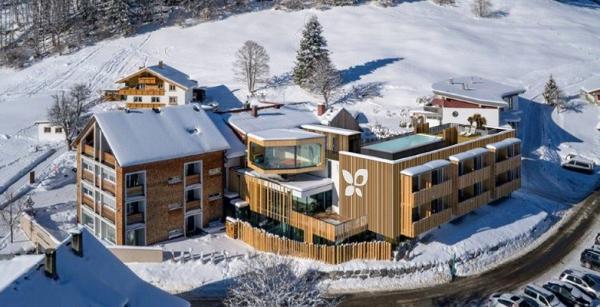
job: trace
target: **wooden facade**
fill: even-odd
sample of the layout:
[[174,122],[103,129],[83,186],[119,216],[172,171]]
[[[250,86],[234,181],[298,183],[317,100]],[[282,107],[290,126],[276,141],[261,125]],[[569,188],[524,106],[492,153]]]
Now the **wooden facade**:
[[[520,187],[520,180],[516,179],[508,185],[502,187],[502,193],[494,193],[495,158],[490,160],[489,166],[483,170],[458,178],[457,166],[453,165],[449,169],[448,179],[436,186],[429,186],[425,190],[413,193],[412,177],[401,175],[402,170],[427,163],[434,160],[446,160],[449,156],[461,153],[476,148],[484,148],[489,144],[515,137],[515,130],[507,130],[433,151],[394,161],[382,159],[364,155],[344,152],[340,153],[340,170],[345,170],[351,174],[355,174],[359,170],[364,169],[368,171],[368,182],[360,188],[363,195],[354,194],[350,196],[340,195],[340,215],[352,218],[366,216],[369,230],[394,240],[402,236],[414,237],[452,219],[455,215],[461,215],[469,211],[465,208],[473,208],[506,195]],[[458,203],[458,191],[459,187],[478,181],[488,181],[488,199],[482,196],[467,202],[462,202],[459,210]],[[426,203],[434,199],[447,197],[448,209],[436,213],[424,211],[423,218],[417,221],[413,221],[413,208]],[[502,164],[501,168],[520,169],[520,154]],[[340,180],[340,191],[345,191],[346,187],[351,184],[344,180]]]
[[307,128],[304,128],[305,130],[316,133],[322,134],[326,137],[325,143],[326,159],[338,160],[340,151],[354,152],[356,153],[360,152],[361,140],[361,134],[357,130],[356,134],[349,135],[347,134],[339,134],[331,132],[326,131]]

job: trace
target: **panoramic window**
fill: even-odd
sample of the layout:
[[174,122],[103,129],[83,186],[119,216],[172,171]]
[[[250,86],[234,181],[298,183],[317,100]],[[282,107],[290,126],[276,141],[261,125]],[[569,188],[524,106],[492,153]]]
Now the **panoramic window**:
[[254,143],[251,143],[251,159],[254,164],[264,169],[285,169],[304,168],[317,166],[321,161],[321,144],[307,144],[295,146],[269,147],[264,147]]

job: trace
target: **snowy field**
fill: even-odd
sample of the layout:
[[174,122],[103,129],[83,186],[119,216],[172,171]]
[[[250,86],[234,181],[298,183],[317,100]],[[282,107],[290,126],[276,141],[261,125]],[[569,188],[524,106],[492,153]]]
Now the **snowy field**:
[[[396,278],[374,278],[367,281],[350,279],[330,281],[326,285],[332,291],[418,287],[443,282],[449,277],[447,262],[453,258],[464,259],[457,267],[459,275],[477,274],[536,245],[557,226],[561,218],[569,214],[571,206],[600,185],[600,174],[586,175],[566,171],[560,168],[560,161],[567,153],[576,153],[600,163],[600,134],[594,128],[600,119],[600,108],[572,100],[578,107],[559,113],[539,104],[544,83],[552,72],[568,96],[575,97],[582,82],[600,72],[600,9],[545,0],[495,0],[498,17],[485,19],[473,18],[465,0],[458,0],[458,6],[438,7],[427,1],[405,3],[392,8],[382,8],[374,5],[294,12],[290,13],[271,10],[244,14],[187,28],[171,27],[130,37],[101,42],[70,55],[52,57],[21,71],[0,69],[0,181],[23,169],[33,157],[10,169],[1,167],[22,157],[29,157],[33,139],[21,142],[21,134],[37,120],[44,118],[53,94],[78,82],[88,82],[95,92],[118,87],[114,81],[146,64],[155,64],[159,59],[187,73],[208,89],[208,96],[226,107],[239,106],[246,98],[247,93],[233,76],[231,67],[235,52],[245,40],[253,39],[265,46],[271,57],[272,83],[261,90],[267,100],[289,102],[302,101],[319,102],[318,98],[292,85],[288,74],[292,68],[303,24],[313,13],[320,18],[336,66],[343,71],[344,85],[336,103],[363,114],[367,120],[393,129],[398,127],[400,114],[417,107],[415,98],[431,94],[431,83],[457,75],[479,75],[496,81],[526,88],[521,135],[523,142],[523,190],[507,201],[481,208],[455,224],[443,225],[418,244],[409,259],[397,262],[353,261],[336,267],[298,259],[299,270],[314,268],[330,271],[388,268],[414,268],[415,273]],[[205,291],[223,288],[223,281],[235,275],[235,266],[251,249],[243,243],[228,239],[222,233],[164,244],[167,250],[193,251],[194,255],[228,251],[234,260],[215,263],[196,260],[184,263],[130,264],[130,268],[145,280],[171,292]],[[73,155],[58,155],[42,173],[42,183],[27,187],[49,229],[61,236],[74,222],[75,187],[72,171]],[[101,105],[97,110],[111,109],[115,105]]]

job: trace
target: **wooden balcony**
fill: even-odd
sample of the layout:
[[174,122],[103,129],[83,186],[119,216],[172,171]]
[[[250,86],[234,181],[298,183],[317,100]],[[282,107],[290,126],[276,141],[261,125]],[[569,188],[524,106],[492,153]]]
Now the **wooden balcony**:
[[127,108],[132,109],[159,109],[164,107],[166,105],[162,103],[145,103],[141,102],[139,103],[127,103],[126,106]]
[[421,190],[416,192],[412,193],[412,207],[416,207],[422,204],[428,203],[435,199],[452,194],[452,180],[447,180],[444,182]]
[[94,150],[93,146],[83,144],[83,154],[89,157],[94,157]]
[[130,187],[126,189],[128,198],[129,197],[142,196],[144,195],[144,193],[143,186],[141,185],[138,186]]
[[196,184],[200,184],[201,182],[201,176],[200,174],[196,174],[194,175],[190,175],[186,176],[186,186],[190,186]]
[[82,203],[89,207],[89,208],[93,210],[94,208],[94,200],[88,196],[84,194],[82,197]]
[[201,209],[201,201],[199,200],[191,200],[186,202],[186,211],[196,210],[197,209]]
[[130,95],[143,96],[163,96],[165,92],[164,89],[143,89],[126,88],[122,88],[124,89],[119,89],[118,94],[126,96]]
[[127,215],[127,225],[130,225],[140,223],[144,223],[144,216],[143,212],[140,212],[136,213]]
[[521,155],[517,155],[501,162],[497,162],[495,165],[495,174],[497,175],[505,172],[511,169],[513,169],[521,165]]
[[355,219],[348,219],[340,216],[334,213],[324,213],[313,216],[307,215],[291,210],[289,222],[291,226],[304,230],[305,240],[306,241],[311,243],[313,234],[334,242],[340,240],[342,240],[360,233],[367,230],[367,220],[366,216]]
[[95,183],[94,182],[94,175],[89,171],[85,169],[82,172],[82,178],[91,184]]
[[458,189],[462,189],[473,185],[476,183],[481,182],[490,178],[490,168],[489,166],[478,170],[473,171],[469,173],[458,177]]
[[412,238],[419,235],[438,226],[447,222],[451,220],[452,214],[452,209],[447,209],[443,211],[422,219],[416,222],[412,222]]
[[474,210],[486,204],[490,201],[490,193],[491,192],[487,191],[479,195],[468,199],[461,202],[457,204],[456,211],[453,213],[457,216],[461,216]]
[[102,189],[105,191],[109,192],[114,195],[116,195],[116,191],[115,184],[106,180],[103,180],[102,183]]
[[105,152],[103,152],[102,155],[102,162],[112,167],[113,167],[116,165],[116,161],[115,157],[111,153]]
[[495,190],[496,199],[503,197],[509,196],[511,192],[512,192],[519,189],[521,185],[521,180],[522,179],[518,178],[516,179],[508,182],[496,187]]
[[102,216],[106,218],[112,222],[115,223],[115,211],[114,211],[109,208],[105,206],[102,210]]
[[138,83],[141,84],[156,84],[156,77],[139,77],[138,79]]

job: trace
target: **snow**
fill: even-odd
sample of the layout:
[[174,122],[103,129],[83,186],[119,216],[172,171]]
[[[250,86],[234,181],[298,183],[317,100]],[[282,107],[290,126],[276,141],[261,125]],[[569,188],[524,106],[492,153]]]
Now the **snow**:
[[164,108],[158,113],[152,110],[146,109],[108,112],[95,114],[95,118],[119,164],[122,167],[201,154],[229,149],[229,145],[214,124],[202,109],[189,105]]
[[227,142],[230,148],[226,152],[226,157],[229,159],[245,156],[246,150],[246,146],[225,122],[222,117],[215,113],[211,112],[206,112],[207,116],[208,115]]
[[250,137],[259,140],[265,141],[288,140],[298,140],[316,138],[322,138],[324,135],[316,133],[309,132],[305,130],[297,128],[291,128],[287,129],[274,129],[262,130],[247,134]]
[[517,138],[508,138],[498,142],[486,145],[487,148],[492,149],[499,149],[507,147],[512,145],[521,143],[521,140]]
[[595,76],[588,79],[584,82],[582,83],[581,88],[584,92],[590,93],[595,91],[600,90],[600,76]]
[[301,125],[301,128],[306,129],[317,131],[319,131],[336,134],[340,135],[349,136],[359,134],[362,132],[358,131],[352,130],[329,126],[321,125],[317,125],[307,124],[305,125]]
[[56,252],[56,264],[58,279],[53,280],[45,275],[43,266],[38,266],[36,261],[22,260],[18,257],[9,260],[3,266],[0,260],[0,267],[9,266],[19,266],[27,271],[19,276],[0,292],[0,305],[9,306],[17,302],[22,305],[27,306],[45,305],[49,302],[59,306],[122,306],[126,304],[133,306],[189,306],[188,302],[168,294],[146,283],[135,275],[96,239],[87,230],[83,230],[83,256],[79,257],[72,251],[70,245],[65,242],[58,246]]
[[253,117],[249,112],[227,113],[222,115],[229,124],[242,134],[246,134],[259,131],[273,129],[282,129],[295,128],[305,124],[318,124],[319,121],[314,113],[308,109],[305,104],[300,104],[296,105],[286,105],[279,108],[270,108],[258,110],[258,117]]
[[40,255],[23,255],[25,256],[20,256],[7,260],[0,260],[0,293],[9,286],[18,278],[24,274],[37,264],[42,260],[44,256]]
[[148,71],[157,75],[162,78],[175,83],[179,85],[185,89],[193,88],[197,86],[197,82],[193,80],[190,80],[189,76],[181,71],[175,68],[170,66],[163,63],[162,65],[155,65],[147,67],[127,76],[118,81],[118,83],[121,83],[135,75],[139,74],[143,72]]
[[508,106],[507,102],[502,99],[505,97],[525,93],[525,89],[513,87],[489,80],[476,76],[466,76],[464,77],[452,77],[447,80],[435,82],[432,86],[433,92],[437,94],[455,98],[468,100],[473,102],[491,106],[502,107]]
[[471,150],[457,154],[453,155],[449,157],[449,160],[454,161],[460,161],[476,157],[477,156],[488,153],[488,150],[487,150],[483,148],[476,148]]
[[401,174],[409,176],[414,176],[442,167],[450,165],[450,162],[446,160],[434,160],[424,164],[408,168],[401,171]]

